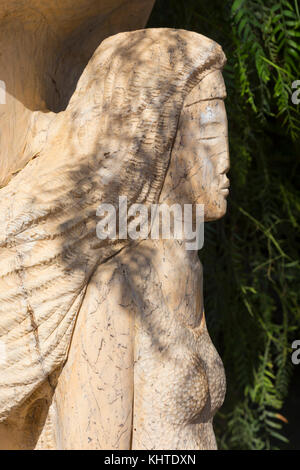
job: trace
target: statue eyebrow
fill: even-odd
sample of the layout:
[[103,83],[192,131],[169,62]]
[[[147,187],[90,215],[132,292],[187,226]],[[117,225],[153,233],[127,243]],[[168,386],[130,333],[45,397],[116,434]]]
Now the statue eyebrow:
[[211,101],[218,100],[225,100],[227,96],[226,94],[222,95],[218,95],[203,99],[196,100],[195,102],[189,103],[185,105],[184,104],[184,108],[186,108],[194,105],[201,102]]

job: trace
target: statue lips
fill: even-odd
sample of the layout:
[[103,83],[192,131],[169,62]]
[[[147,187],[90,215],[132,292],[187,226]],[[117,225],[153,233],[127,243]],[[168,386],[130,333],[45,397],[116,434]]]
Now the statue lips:
[[230,182],[228,178],[226,178],[226,181],[220,188],[221,193],[225,196],[229,195],[229,192]]

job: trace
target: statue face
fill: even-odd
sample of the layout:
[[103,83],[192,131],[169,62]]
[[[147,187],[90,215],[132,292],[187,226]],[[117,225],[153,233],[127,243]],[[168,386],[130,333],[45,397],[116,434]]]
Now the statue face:
[[183,109],[180,117],[177,134],[172,154],[170,168],[172,187],[176,189],[177,197],[184,203],[204,204],[204,215],[206,221],[218,219],[225,214],[227,205],[226,198],[229,192],[229,181],[226,175],[229,169],[228,137],[226,112],[224,102],[226,95],[225,86],[221,72],[215,71],[204,78],[192,91],[185,100]]

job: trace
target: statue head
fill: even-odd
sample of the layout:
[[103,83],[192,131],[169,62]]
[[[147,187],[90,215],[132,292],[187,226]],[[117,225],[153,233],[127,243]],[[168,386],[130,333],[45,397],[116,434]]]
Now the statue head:
[[220,218],[225,212],[226,207],[228,159],[227,124],[224,105],[225,87],[220,71],[225,63],[225,57],[221,47],[211,40],[196,33],[181,30],[163,29],[149,29],[128,33],[122,33],[105,40],[87,66],[66,111],[70,123],[76,130],[76,151],[82,154],[82,162],[89,154],[95,170],[94,179],[102,203],[111,203],[118,206],[118,196],[126,196],[129,204],[138,203],[148,205],[160,202],[173,187],[177,187],[176,203],[200,203],[205,205],[205,220]]

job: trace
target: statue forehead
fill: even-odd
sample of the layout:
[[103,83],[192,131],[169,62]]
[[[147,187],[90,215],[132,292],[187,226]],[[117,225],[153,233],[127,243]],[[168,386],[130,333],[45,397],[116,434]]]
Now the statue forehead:
[[197,102],[215,99],[220,99],[224,100],[226,97],[226,89],[224,80],[222,74],[220,70],[215,70],[204,77],[192,90],[186,98],[184,102],[184,107],[189,106]]

